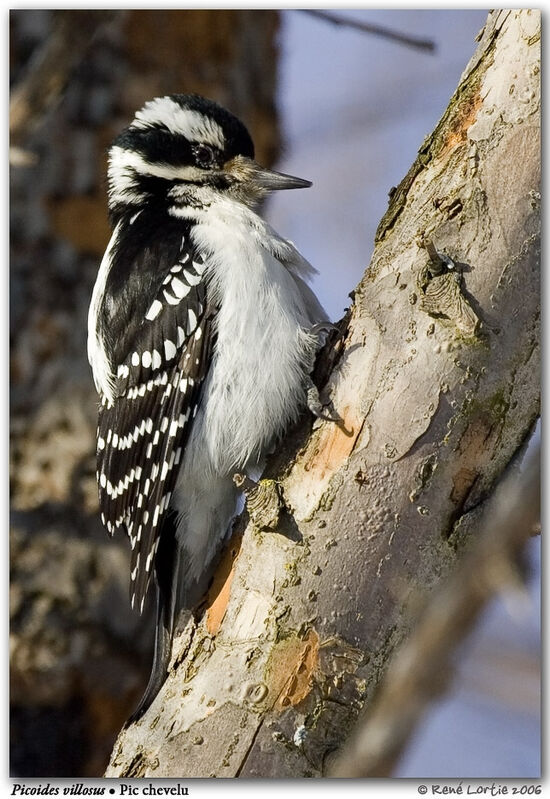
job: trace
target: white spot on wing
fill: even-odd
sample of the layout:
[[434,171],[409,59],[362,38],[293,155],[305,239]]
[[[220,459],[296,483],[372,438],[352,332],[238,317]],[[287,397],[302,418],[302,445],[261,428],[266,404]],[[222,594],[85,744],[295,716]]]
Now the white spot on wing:
[[163,294],[165,298],[170,305],[178,305],[180,301],[180,298],[175,297],[170,294],[165,290],[163,290]]
[[175,344],[171,340],[167,339],[164,342],[165,357],[167,361],[175,357],[177,350]]
[[152,524],[154,528],[157,524],[160,511],[160,508],[158,504],[155,508]]
[[158,315],[162,309],[162,304],[159,300],[155,299],[146,314],[146,318],[152,322]]
[[183,270],[183,274],[188,283],[192,286],[196,285],[200,283],[202,279],[200,275],[195,276],[190,272],[187,270]]
[[185,285],[178,277],[173,277],[171,283],[171,289],[176,297],[181,299],[188,295],[192,287]]

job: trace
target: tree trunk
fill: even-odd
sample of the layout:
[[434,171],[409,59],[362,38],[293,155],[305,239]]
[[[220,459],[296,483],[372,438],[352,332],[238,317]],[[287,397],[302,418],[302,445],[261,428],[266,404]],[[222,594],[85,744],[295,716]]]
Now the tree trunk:
[[[147,715],[120,733],[106,777],[283,777],[322,776],[329,755],[341,745],[360,709],[368,703],[396,644],[407,635],[421,599],[446,576],[469,539],[478,536],[480,514],[505,470],[528,440],[539,411],[539,208],[540,146],[539,133],[540,11],[491,12],[478,48],[434,133],[423,143],[418,158],[396,191],[379,226],[372,261],[354,296],[341,353],[328,381],[328,392],[346,427],[304,420],[279,450],[268,474],[277,478],[286,507],[275,532],[260,529],[265,522],[242,519],[218,570],[202,620],[188,625],[175,642],[172,673]],[[273,484],[265,481],[260,488],[267,495]]]

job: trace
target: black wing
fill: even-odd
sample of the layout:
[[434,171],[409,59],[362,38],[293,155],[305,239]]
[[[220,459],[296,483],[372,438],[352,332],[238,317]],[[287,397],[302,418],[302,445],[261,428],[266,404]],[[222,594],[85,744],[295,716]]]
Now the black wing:
[[131,599],[141,610],[150,581],[163,518],[167,512],[188,437],[200,398],[200,388],[208,369],[212,339],[213,310],[208,305],[204,263],[181,224],[163,225],[163,236],[149,235],[146,245],[128,262],[128,249],[122,240],[117,252],[122,254],[113,262],[106,285],[100,323],[109,346],[107,353],[116,376],[115,400],[111,403],[103,396],[99,414],[97,453],[101,517],[111,535],[120,527],[127,529],[132,548],[131,571]]

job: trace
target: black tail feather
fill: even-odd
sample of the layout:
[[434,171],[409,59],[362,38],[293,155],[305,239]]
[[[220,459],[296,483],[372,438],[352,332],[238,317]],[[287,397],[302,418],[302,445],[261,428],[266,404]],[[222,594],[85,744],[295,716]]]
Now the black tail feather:
[[153,660],[151,674],[144,694],[138,706],[127,722],[129,724],[135,722],[147,711],[159,692],[167,677],[171,653],[176,616],[178,593],[179,554],[180,550],[176,540],[175,514],[169,514],[164,522],[155,559],[155,565],[157,589],[157,611]]

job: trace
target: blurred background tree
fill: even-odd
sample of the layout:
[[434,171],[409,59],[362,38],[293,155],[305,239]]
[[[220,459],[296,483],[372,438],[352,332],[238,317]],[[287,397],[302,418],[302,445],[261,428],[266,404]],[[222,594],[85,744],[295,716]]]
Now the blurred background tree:
[[276,107],[278,11],[126,11],[122,12],[19,10],[10,13],[12,110],[11,117],[11,446],[10,457],[12,517],[11,540],[11,773],[18,776],[97,776],[103,772],[115,735],[136,701],[148,672],[152,635],[150,611],[142,619],[130,611],[127,595],[128,547],[123,538],[109,542],[98,520],[94,446],[96,401],[86,356],[87,309],[98,265],[109,238],[105,191],[106,151],[113,138],[148,98],[175,92],[198,92],[231,108],[253,130],[258,159],[269,166],[276,159],[280,144]]

